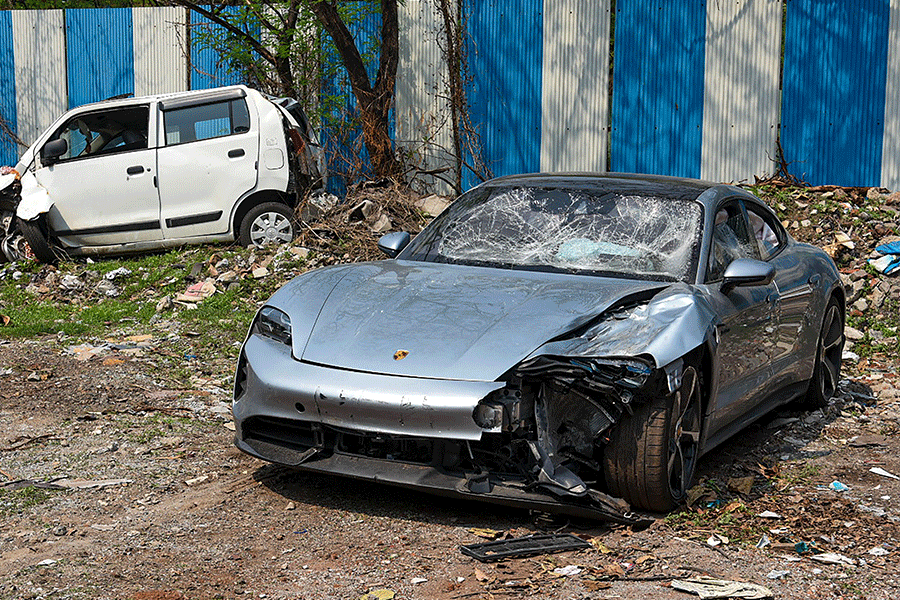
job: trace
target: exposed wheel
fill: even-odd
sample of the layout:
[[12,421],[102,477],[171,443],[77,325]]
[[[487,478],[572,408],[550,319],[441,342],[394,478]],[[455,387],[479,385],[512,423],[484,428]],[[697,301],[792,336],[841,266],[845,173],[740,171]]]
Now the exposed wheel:
[[292,210],[287,205],[276,202],[266,202],[253,207],[244,217],[240,225],[239,242],[244,246],[253,245],[259,247],[287,243],[293,240],[295,233]]
[[683,372],[681,388],[672,395],[657,398],[635,408],[634,414],[623,418],[614,428],[604,454],[604,470],[610,493],[623,498],[637,508],[658,512],[668,511],[684,500],[692,479],[698,458],[702,417],[702,387],[699,373],[694,366],[686,366]]
[[804,403],[808,408],[820,408],[826,406],[829,400],[837,389],[844,343],[844,317],[837,299],[832,297],[825,310],[822,327],[817,345],[814,371],[807,392]]
[[45,215],[40,215],[36,219],[27,221],[17,218],[17,227],[27,242],[36,259],[47,264],[55,264],[58,259],[49,240],[49,233]]

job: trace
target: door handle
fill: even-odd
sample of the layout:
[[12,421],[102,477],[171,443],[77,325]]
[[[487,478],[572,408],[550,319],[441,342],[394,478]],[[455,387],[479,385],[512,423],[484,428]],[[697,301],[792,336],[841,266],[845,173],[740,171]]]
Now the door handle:
[[236,158],[244,156],[245,152],[244,149],[234,149],[229,151],[228,153],[228,157],[231,158]]
[[144,172],[145,170],[143,166],[133,166],[127,168],[126,173],[129,175],[136,175]]

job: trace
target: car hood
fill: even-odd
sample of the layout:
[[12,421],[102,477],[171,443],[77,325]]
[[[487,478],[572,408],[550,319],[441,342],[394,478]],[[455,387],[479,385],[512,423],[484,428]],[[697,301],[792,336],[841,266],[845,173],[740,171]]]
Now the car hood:
[[327,297],[307,335],[294,329],[294,353],[303,361],[357,371],[404,376],[492,382],[547,341],[582,326],[622,298],[666,287],[658,282],[654,282],[404,261],[385,261],[344,268]]

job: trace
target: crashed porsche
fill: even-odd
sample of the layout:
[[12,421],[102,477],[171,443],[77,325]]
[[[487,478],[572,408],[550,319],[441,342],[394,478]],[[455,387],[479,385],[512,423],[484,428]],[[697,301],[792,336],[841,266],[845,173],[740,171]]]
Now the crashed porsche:
[[324,268],[301,275],[274,294],[257,315],[241,351],[236,373],[233,410],[238,448],[258,458],[302,469],[376,480],[440,494],[628,523],[642,511],[667,511],[683,500],[700,456],[772,408],[797,399],[815,406],[827,402],[838,381],[843,340],[844,294],[835,265],[823,251],[792,240],[772,211],[745,189],[691,180],[613,174],[609,175],[533,175],[498,178],[465,193],[413,240],[403,232],[388,234],[378,244],[391,260]]

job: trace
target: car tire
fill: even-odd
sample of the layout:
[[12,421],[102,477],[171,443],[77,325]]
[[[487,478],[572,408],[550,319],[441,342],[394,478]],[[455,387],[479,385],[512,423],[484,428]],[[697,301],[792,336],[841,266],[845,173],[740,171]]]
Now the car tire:
[[239,231],[239,243],[245,247],[254,246],[260,247],[273,244],[288,243],[293,240],[296,233],[293,212],[287,205],[276,202],[266,202],[253,207],[242,219]]
[[37,260],[43,263],[50,264],[54,264],[59,260],[49,240],[49,234],[45,215],[40,215],[36,219],[27,221],[17,217],[17,225],[20,232],[27,242],[32,252]]
[[825,407],[836,390],[840,377],[840,369],[844,343],[844,318],[838,300],[832,296],[826,307],[816,348],[815,365],[812,377],[809,382],[809,386],[802,403],[805,408],[813,409]]
[[609,492],[628,501],[635,508],[656,512],[666,512],[683,502],[691,483],[698,458],[702,417],[702,381],[699,370],[693,366],[686,366],[683,371],[681,388],[668,396],[657,397],[634,408],[633,414],[624,416],[613,429],[604,453],[604,471]]

